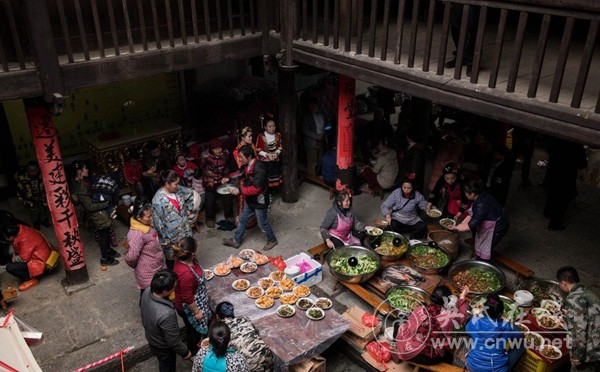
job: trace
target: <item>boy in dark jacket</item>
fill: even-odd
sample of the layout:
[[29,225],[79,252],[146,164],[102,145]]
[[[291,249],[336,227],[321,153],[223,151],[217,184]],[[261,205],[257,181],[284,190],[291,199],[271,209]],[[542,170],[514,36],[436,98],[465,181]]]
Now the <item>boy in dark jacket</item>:
[[193,356],[185,344],[182,342],[177,321],[177,314],[173,303],[169,300],[169,296],[174,292],[177,276],[173,272],[166,270],[161,270],[154,275],[150,287],[143,292],[141,300],[141,307],[142,321],[145,331],[145,335],[152,352],[157,358],[159,362],[159,371],[163,372],[176,370],[176,353],[185,359],[189,359]]
[[238,156],[244,168],[244,180],[241,187],[241,191],[237,189],[232,191],[232,195],[237,195],[241,192],[246,198],[246,203],[239,217],[239,223],[235,233],[234,238],[223,238],[223,244],[239,249],[249,219],[252,215],[256,215],[258,223],[266,235],[268,242],[262,249],[267,252],[278,244],[277,240],[268,221],[267,214],[267,210],[269,205],[268,184],[268,178],[266,168],[263,164],[255,159],[254,150],[248,145],[244,145],[239,150]]

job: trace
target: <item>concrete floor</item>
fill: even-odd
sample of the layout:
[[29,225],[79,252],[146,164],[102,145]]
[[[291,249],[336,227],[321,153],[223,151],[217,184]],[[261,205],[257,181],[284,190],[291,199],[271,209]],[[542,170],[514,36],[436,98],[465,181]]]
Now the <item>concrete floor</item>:
[[[135,346],[134,352],[126,358],[127,370],[137,371],[156,370],[156,362],[150,358],[141,324],[138,303],[139,292],[136,288],[132,270],[124,263],[101,272],[99,265],[99,250],[91,235],[84,229],[82,233],[91,285],[87,288],[68,296],[61,284],[65,273],[60,269],[42,279],[39,286],[21,294],[11,304],[15,309],[15,315],[44,333],[45,343],[31,349],[43,370],[73,370],[130,346]],[[600,293],[600,271],[597,266],[600,258],[597,242],[600,237],[600,190],[580,184],[580,193],[570,209],[566,230],[558,232],[545,230],[547,223],[541,212],[545,201],[545,192],[539,187],[519,188],[520,179],[518,169],[513,178],[513,186],[507,205],[511,221],[511,229],[499,247],[506,255],[534,270],[539,278],[553,278],[557,267],[568,264],[579,269],[583,283]],[[304,183],[300,188],[300,200],[293,204],[282,203],[279,195],[275,197],[270,220],[280,244],[268,253],[286,258],[320,243],[319,223],[331,204],[327,191],[319,187]],[[239,251],[221,245],[222,237],[230,237],[233,233],[203,227],[195,235],[200,245],[200,262],[205,267],[211,267]],[[344,306],[357,305],[367,310],[369,306],[351,293],[339,288],[334,291],[333,280],[328,271],[324,269],[324,281],[317,286]],[[380,199],[365,194],[354,197],[354,207],[361,220],[367,222],[379,217]],[[327,371],[358,371],[362,369],[349,362],[335,347],[328,354]],[[266,240],[258,229],[253,229],[245,237],[243,248],[261,249]],[[7,209],[27,221],[27,216],[15,198],[0,203],[0,209]],[[532,181],[536,184],[541,181],[544,169],[535,166],[535,162],[545,156],[541,152],[536,154],[532,169]],[[128,230],[121,222],[114,223],[121,244]],[[3,288],[18,281],[6,273],[1,273],[0,280]],[[55,237],[52,229],[43,228],[43,232],[55,243]],[[189,363],[180,362],[180,370],[189,370]],[[516,285],[514,276],[509,276],[509,287]],[[115,370],[116,364],[103,370]],[[471,252],[461,252],[465,257]]]

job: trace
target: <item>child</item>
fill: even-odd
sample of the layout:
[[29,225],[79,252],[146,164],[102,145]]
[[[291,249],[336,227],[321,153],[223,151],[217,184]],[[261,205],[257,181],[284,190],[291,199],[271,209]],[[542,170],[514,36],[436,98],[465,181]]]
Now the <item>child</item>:
[[119,198],[119,183],[115,180],[116,176],[115,174],[107,174],[105,175],[97,176],[92,185],[92,193],[91,198],[93,203],[99,203],[109,201],[109,205],[106,210],[109,215],[114,219],[116,218],[116,208]]
[[176,164],[174,166],[173,170],[178,174],[180,178],[185,184],[185,186],[191,187],[192,183],[193,175],[197,168],[196,164],[190,161],[187,161],[185,153],[178,152],[175,157]]
[[125,180],[131,189],[139,196],[143,195],[142,178],[142,165],[140,161],[139,155],[134,152],[131,152],[128,157],[124,165],[123,169],[123,173]]

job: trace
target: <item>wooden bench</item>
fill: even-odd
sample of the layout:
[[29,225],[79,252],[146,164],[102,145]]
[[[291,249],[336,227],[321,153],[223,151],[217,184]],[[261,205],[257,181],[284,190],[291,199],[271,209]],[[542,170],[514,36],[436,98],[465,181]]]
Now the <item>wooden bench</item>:
[[305,174],[301,175],[302,180],[305,180],[317,185],[324,187],[329,190],[329,199],[333,199],[334,195],[335,195],[336,189],[331,187],[325,183],[325,182],[321,177],[317,176],[313,176]]
[[513,260],[502,254],[493,250],[491,260],[495,263],[500,264],[514,271],[517,275],[522,277],[526,279],[532,277],[535,273],[534,271]]
[[445,363],[441,363],[433,365],[423,365],[415,363],[409,362],[412,365],[414,365],[414,372],[420,371],[443,372],[466,372],[466,369],[449,364]]
[[324,263],[324,259],[326,255],[330,249],[326,244],[327,243],[322,243],[318,245],[309,249],[308,252],[315,260],[319,261],[320,265]]

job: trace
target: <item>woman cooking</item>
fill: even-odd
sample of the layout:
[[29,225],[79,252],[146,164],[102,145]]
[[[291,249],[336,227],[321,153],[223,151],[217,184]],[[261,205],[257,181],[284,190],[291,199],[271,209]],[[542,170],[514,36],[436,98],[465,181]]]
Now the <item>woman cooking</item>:
[[490,260],[492,250],[500,241],[509,229],[509,222],[505,213],[500,204],[490,195],[483,191],[483,183],[476,181],[471,181],[464,185],[464,191],[468,200],[472,202],[472,205],[468,212],[468,215],[458,226],[448,226],[449,231],[465,232],[469,230],[475,232],[475,259]]
[[351,208],[351,195],[345,190],[339,192],[336,196],[333,205],[328,211],[320,227],[321,234],[325,242],[329,248],[335,248],[346,245],[360,245],[365,236],[363,224],[358,219]]
[[418,239],[424,236],[426,231],[426,224],[421,219],[418,214],[418,209],[428,212],[428,205],[426,200],[420,192],[414,190],[414,182],[415,176],[411,173],[402,182],[401,187],[392,192],[388,198],[384,202],[381,207],[381,212],[392,229],[394,231],[401,234],[407,234],[410,240],[414,238]]

